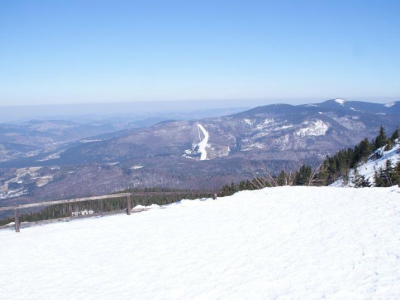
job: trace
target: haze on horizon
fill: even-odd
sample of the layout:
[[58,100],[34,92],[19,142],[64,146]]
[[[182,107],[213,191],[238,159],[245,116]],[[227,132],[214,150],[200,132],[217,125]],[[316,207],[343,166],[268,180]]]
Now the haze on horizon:
[[220,103],[229,106],[252,106],[281,102],[293,104],[317,102],[337,98],[385,103],[400,99],[400,18],[400,1],[373,2],[357,1],[200,1],[65,1],[18,1],[6,0],[0,2],[0,106],[62,105],[136,102],[147,103],[188,102],[188,107],[202,101],[210,106]]

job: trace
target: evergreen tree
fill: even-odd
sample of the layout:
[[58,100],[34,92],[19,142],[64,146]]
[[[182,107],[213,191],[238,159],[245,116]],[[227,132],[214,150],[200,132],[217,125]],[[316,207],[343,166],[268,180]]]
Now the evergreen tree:
[[368,179],[366,179],[364,175],[360,175],[356,166],[354,170],[354,175],[352,181],[352,182],[356,188],[370,187],[371,185]]
[[382,147],[387,144],[387,139],[385,131],[382,125],[380,126],[379,135],[376,137],[375,142],[375,149],[378,149]]
[[286,175],[283,169],[279,174],[277,180],[278,185],[281,186],[287,185]]
[[398,162],[394,168],[393,180],[393,184],[395,184],[400,185],[400,162]]
[[378,187],[387,187],[391,185],[390,182],[390,178],[388,178],[386,171],[387,170],[381,167],[378,172],[375,172],[374,176],[375,182],[375,186]]
[[355,187],[359,187],[360,176],[358,171],[357,167],[355,167],[353,172],[353,176],[351,180],[351,183],[354,184]]
[[327,185],[329,178],[329,162],[326,160],[322,162],[316,175],[316,180],[318,183],[318,185],[323,186]]
[[375,169],[374,174],[373,178],[374,178],[375,187],[382,187],[382,183],[379,175],[377,171]]
[[393,143],[397,140],[398,140],[400,136],[400,132],[398,127],[396,127],[396,129],[393,133],[390,139],[391,139]]
[[364,175],[360,176],[362,177],[361,180],[361,186],[364,187],[371,187],[372,185],[367,177],[367,180]]
[[355,158],[356,162],[354,163],[360,163],[358,162],[364,161],[364,163],[372,152],[372,146],[368,140],[367,138],[366,138],[362,140],[359,145],[359,152],[357,156]]
[[296,172],[295,179],[294,181],[295,185],[300,185],[300,186],[309,184],[310,178],[312,174],[312,170],[311,166],[306,165],[302,165],[299,170],[299,171]]
[[392,163],[393,162],[389,159],[387,159],[385,165],[385,170],[386,176],[388,179],[388,184],[392,185],[392,180],[394,176],[394,169]]

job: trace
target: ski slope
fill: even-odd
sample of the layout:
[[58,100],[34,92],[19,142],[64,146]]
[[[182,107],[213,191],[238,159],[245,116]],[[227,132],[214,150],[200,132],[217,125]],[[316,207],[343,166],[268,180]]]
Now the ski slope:
[[279,187],[253,191],[246,191],[216,200],[184,200],[161,209],[153,208],[146,212],[130,215],[118,215],[26,228],[17,233],[12,230],[0,230],[0,299],[322,299],[399,299],[400,292],[400,189],[396,187],[360,189],[325,187]]
[[200,132],[199,133],[199,137],[200,141],[198,145],[199,149],[199,151],[201,154],[200,160],[206,160],[207,158],[207,153],[206,148],[209,138],[209,134],[206,130],[202,124],[198,123],[197,122],[198,130],[199,128],[202,132],[204,136],[204,137],[201,141]]

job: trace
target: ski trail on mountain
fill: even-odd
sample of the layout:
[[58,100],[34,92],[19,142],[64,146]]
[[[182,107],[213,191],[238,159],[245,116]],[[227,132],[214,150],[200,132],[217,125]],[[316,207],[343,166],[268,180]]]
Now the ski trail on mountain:
[[[199,149],[199,151],[201,154],[200,160],[206,160],[207,158],[207,152],[205,148],[206,148],[209,138],[209,134],[203,126],[199,123],[197,123],[198,129],[200,129],[202,132],[204,136],[204,139],[200,141],[199,145],[198,143]],[[200,137],[200,131],[199,133],[199,139]]]

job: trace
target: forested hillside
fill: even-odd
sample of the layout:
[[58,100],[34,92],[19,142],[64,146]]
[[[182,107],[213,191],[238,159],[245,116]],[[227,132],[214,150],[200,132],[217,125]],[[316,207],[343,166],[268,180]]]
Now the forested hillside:
[[[394,162],[390,159],[386,159],[384,165],[375,170],[373,178],[369,179],[359,173],[358,169],[363,165],[369,161],[376,161],[383,158],[384,153],[390,152],[392,155],[399,152],[398,148],[400,135],[398,128],[388,137],[382,125],[376,138],[370,141],[367,139],[362,140],[359,144],[354,147],[346,150],[342,150],[332,156],[328,156],[324,161],[318,174],[319,178],[328,185],[340,179],[346,184],[351,180],[353,181],[353,186],[358,187],[370,187],[368,186],[385,187],[394,185],[400,183],[400,162]],[[350,172],[352,175],[350,179]]]

